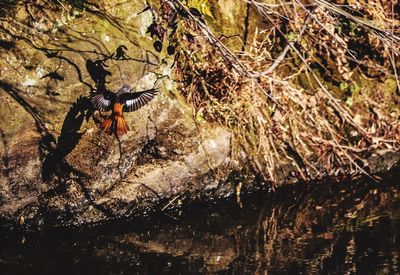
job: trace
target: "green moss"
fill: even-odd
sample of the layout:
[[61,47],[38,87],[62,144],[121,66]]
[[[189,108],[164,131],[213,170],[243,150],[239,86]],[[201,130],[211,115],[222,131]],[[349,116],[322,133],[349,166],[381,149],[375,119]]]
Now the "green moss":
[[354,95],[358,95],[360,91],[360,87],[358,83],[356,82],[355,82],[351,85],[350,90],[351,93],[354,97]]
[[339,84],[341,85],[339,86],[341,91],[344,92],[346,92],[348,90],[349,86],[347,82],[343,82]]
[[27,124],[32,122],[32,120],[29,116],[28,113],[9,96],[4,92],[0,89],[0,99],[2,103],[2,107],[0,109],[0,128],[4,133],[5,135],[10,136],[17,134],[25,129]]
[[389,77],[384,81],[383,86],[383,88],[385,96],[391,96],[396,94],[397,88],[398,88],[397,83],[395,79],[391,77]]

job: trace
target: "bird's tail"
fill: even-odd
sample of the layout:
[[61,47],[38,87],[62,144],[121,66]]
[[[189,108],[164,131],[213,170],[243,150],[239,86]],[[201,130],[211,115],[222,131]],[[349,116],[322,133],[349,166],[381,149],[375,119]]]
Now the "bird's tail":
[[116,120],[116,134],[117,136],[121,136],[125,134],[129,131],[129,128],[123,116],[117,116],[115,120]]
[[121,136],[125,134],[129,131],[129,128],[123,116],[117,115],[112,115],[104,121],[101,125],[101,129],[105,131],[107,134],[112,135],[113,133],[118,136]]

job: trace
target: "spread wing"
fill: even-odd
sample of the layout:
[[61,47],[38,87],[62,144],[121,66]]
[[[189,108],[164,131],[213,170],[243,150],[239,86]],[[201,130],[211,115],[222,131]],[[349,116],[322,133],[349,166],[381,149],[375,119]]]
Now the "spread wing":
[[133,93],[124,93],[119,96],[120,101],[124,104],[123,111],[128,112],[136,111],[151,101],[155,96],[158,91],[157,89],[150,89],[144,91]]
[[112,110],[113,104],[114,101],[115,103],[115,94],[110,92],[102,92],[104,93],[97,94],[91,98],[92,105],[93,105],[95,109],[102,111],[108,111]]

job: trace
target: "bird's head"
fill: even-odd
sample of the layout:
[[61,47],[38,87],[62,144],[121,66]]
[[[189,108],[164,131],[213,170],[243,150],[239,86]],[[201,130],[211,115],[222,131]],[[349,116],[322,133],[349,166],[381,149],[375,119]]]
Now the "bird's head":
[[121,92],[129,92],[131,87],[130,86],[129,84],[123,84],[122,88],[118,91]]

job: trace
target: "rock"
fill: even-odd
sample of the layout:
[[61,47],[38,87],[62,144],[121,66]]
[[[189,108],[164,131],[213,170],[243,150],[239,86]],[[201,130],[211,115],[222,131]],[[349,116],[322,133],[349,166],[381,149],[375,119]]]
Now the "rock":
[[[132,131],[119,139],[104,133],[98,128],[105,115],[92,110],[89,99],[90,92],[105,87],[115,92],[123,83],[128,83],[140,90],[153,87],[157,80],[157,73],[169,74],[171,63],[159,62],[163,57],[152,49],[152,41],[140,33],[124,33],[118,24],[93,13],[68,6],[74,12],[72,16],[59,12],[57,5],[46,4],[46,10],[53,18],[40,27],[41,33],[24,32],[23,25],[29,25],[31,19],[24,9],[16,7],[20,24],[14,24],[12,34],[2,33],[10,38],[10,50],[2,53],[0,91],[2,106],[0,113],[1,154],[2,176],[0,180],[0,215],[5,224],[33,228],[93,223],[143,213],[148,206],[156,207],[161,202],[182,193],[190,192],[193,196],[214,187],[228,175],[231,134],[227,129],[205,123],[199,126],[193,118],[192,111],[173,89],[171,81],[165,78],[157,82],[162,90],[149,105],[136,112],[124,115]],[[128,17],[130,26],[134,29],[148,19],[150,12]],[[136,3],[132,3],[125,10],[140,10]],[[110,13],[125,12],[122,8],[110,9]],[[33,4],[32,9],[39,17],[40,9]],[[125,51],[115,59],[112,51]],[[147,65],[148,52],[153,52]]]

